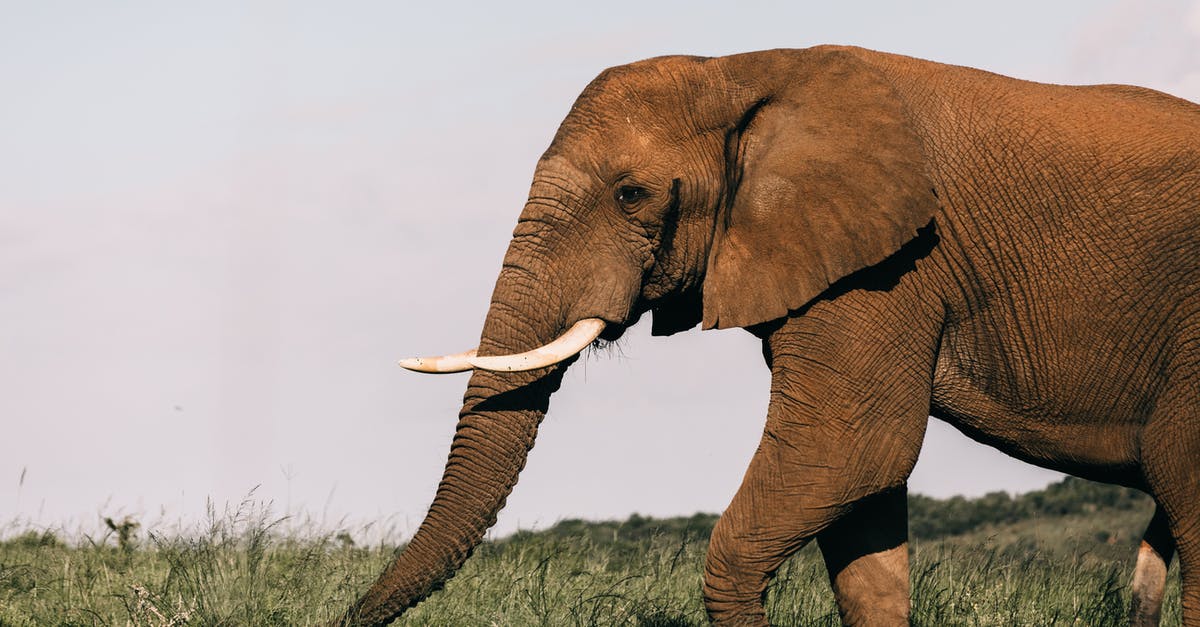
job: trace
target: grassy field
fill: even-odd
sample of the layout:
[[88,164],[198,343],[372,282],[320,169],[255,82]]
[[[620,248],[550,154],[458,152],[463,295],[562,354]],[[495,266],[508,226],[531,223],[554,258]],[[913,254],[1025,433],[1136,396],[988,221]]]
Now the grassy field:
[[[139,533],[135,526],[113,521],[109,534],[65,543],[53,533],[28,531],[0,544],[0,625],[304,625],[331,619],[371,582],[395,549],[391,546],[358,546],[347,532],[313,535],[288,531],[267,513],[250,506],[212,518],[204,528],[167,537]],[[1137,493],[1073,480],[1014,500],[1002,495],[942,501],[915,496],[911,504],[913,625],[1123,625],[1134,552],[1153,505]],[[447,587],[407,614],[400,625],[612,625],[669,626],[706,624],[700,596],[703,558],[714,516],[700,515],[660,521],[635,516],[627,521],[603,523],[566,521],[544,532],[525,532],[483,545]],[[811,545],[784,565],[769,592],[768,609],[773,625],[837,625],[837,615],[819,554]],[[1172,569],[1163,625],[1179,624],[1177,569]]]

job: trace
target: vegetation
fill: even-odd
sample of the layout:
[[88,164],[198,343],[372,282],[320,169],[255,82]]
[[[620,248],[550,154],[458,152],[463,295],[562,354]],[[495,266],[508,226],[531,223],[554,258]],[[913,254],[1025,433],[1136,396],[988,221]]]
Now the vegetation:
[[[264,510],[247,503],[235,511],[212,515],[202,530],[170,536],[139,532],[136,520],[108,521],[106,535],[65,542],[55,532],[28,530],[0,543],[0,625],[288,625],[321,623],[333,617],[372,581],[396,548],[390,545],[358,546],[347,530],[321,534],[287,531]],[[1153,507],[1148,498],[1134,491],[1070,479],[1041,491],[1014,497],[997,493],[974,499],[910,498],[914,625],[1123,625],[1135,548]],[[405,615],[406,625],[633,625],[649,627],[706,624],[700,595],[705,547],[716,516],[699,514],[689,517],[658,520],[635,515],[623,522],[564,521],[543,532],[522,532],[484,544],[444,590]],[[811,545],[783,566],[767,597],[773,625],[837,625],[836,611],[819,554]],[[1178,575],[1172,570],[1163,624],[1179,624]]]

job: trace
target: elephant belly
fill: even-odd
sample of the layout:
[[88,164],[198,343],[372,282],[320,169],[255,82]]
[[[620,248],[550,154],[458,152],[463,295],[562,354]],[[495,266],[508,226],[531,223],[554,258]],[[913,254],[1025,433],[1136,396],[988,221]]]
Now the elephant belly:
[[969,437],[1029,463],[1086,478],[1137,487],[1142,485],[1138,456],[1138,442],[1147,414],[1140,399],[1126,387],[1119,392],[1074,385],[1066,374],[1043,370],[1038,377],[1031,377],[1017,369],[1003,367],[998,360],[977,353],[970,359],[962,360],[963,353],[944,346],[935,371],[931,410],[932,415],[949,423]]

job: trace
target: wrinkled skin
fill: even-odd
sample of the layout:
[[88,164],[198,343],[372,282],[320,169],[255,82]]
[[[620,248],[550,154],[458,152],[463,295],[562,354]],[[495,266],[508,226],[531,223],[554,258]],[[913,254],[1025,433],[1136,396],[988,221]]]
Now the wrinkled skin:
[[[692,328],[746,328],[761,338],[773,385],[764,435],[739,490],[714,530],[705,567],[704,600],[710,618],[718,624],[766,625],[762,596],[783,560],[815,537],[824,555],[843,619],[847,624],[908,624],[905,488],[931,413],[976,439],[1039,466],[1148,491],[1160,506],[1137,564],[1134,621],[1156,623],[1166,566],[1175,554],[1181,562],[1184,624],[1200,626],[1200,298],[1200,107],[1156,92],[1127,86],[1066,87],[1030,83],[969,69],[851,48],[821,47],[712,58],[663,57],[605,71],[582,93],[541,160],[499,276],[479,346],[479,355],[514,353],[544,344],[584,317],[603,318],[609,340],[650,310],[656,335]],[[472,373],[445,473],[425,521],[411,542],[342,620],[351,625],[385,624],[443,585],[479,543],[513,486],[567,362],[527,373]]]

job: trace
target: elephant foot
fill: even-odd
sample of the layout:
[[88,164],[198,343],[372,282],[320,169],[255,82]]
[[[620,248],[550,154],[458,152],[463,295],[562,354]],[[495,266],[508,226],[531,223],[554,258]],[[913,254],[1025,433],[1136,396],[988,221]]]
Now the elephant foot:
[[704,591],[704,602],[709,619],[713,625],[744,627],[768,626],[764,603],[769,577],[784,557],[776,557],[764,565],[754,560],[747,560],[745,554],[737,550],[737,543],[728,542],[728,519],[724,519],[725,525],[719,520],[710,543],[705,566]]
[[705,605],[709,619],[713,625],[733,627],[765,627],[769,625],[761,599],[747,600],[739,602],[712,599],[706,586],[705,597]]

